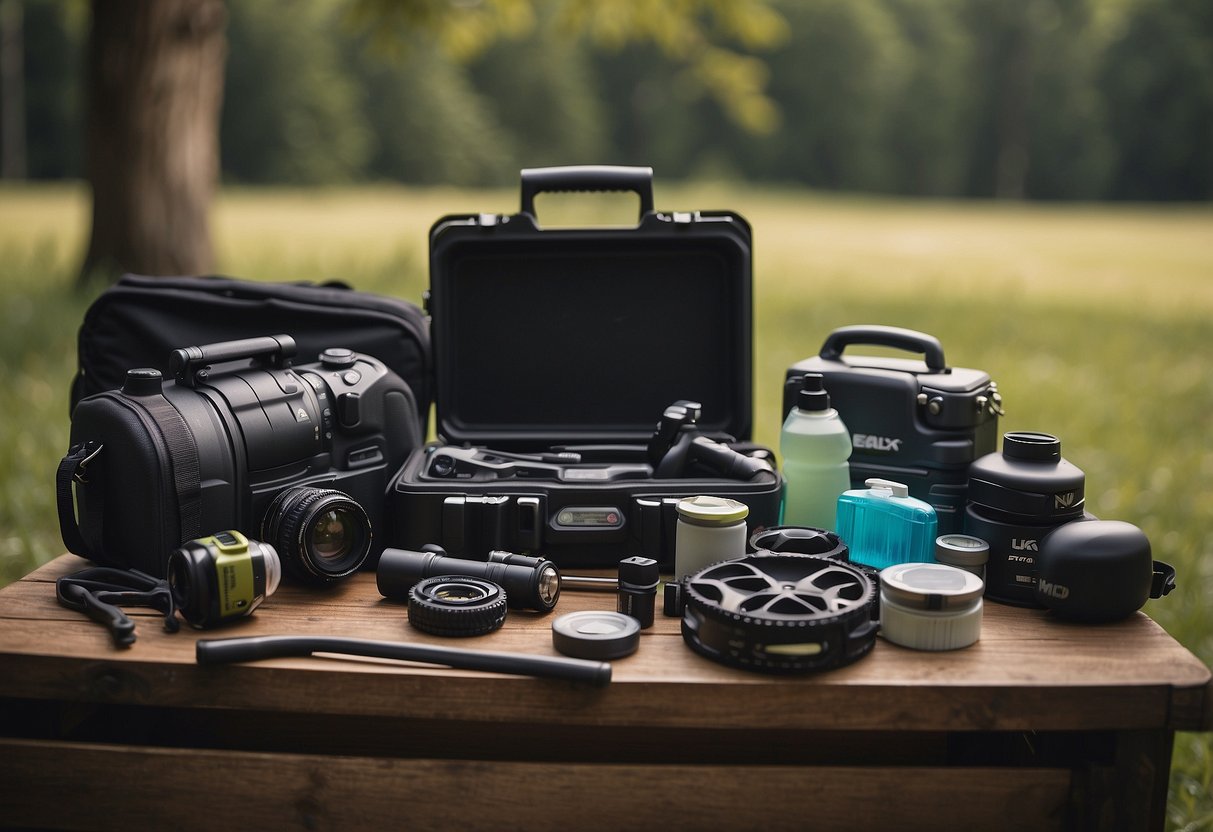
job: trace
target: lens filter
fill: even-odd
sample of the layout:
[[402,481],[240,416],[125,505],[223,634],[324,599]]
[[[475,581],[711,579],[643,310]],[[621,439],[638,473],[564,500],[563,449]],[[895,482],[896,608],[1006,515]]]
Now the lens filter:
[[453,637],[464,637],[482,635],[495,631],[503,625],[507,610],[506,592],[501,586],[489,580],[463,575],[443,575],[425,579],[414,585],[409,591],[408,616],[411,625],[424,632],[434,635]]

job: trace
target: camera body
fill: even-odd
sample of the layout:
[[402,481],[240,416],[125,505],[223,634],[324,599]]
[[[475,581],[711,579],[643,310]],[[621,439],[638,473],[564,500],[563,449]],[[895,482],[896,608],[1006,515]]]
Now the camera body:
[[[347,575],[384,545],[371,536],[383,527],[386,484],[422,438],[414,398],[408,385],[376,359],[341,348],[324,349],[316,363],[291,366],[296,344],[289,336],[277,335],[174,350],[169,361],[171,381],[152,368],[130,370],[123,388],[85,398],[74,409],[71,436],[73,451],[60,467],[60,522],[68,549],[100,562],[165,575],[167,555],[185,541],[229,528],[271,543],[282,555],[284,574],[301,581],[322,583]],[[76,514],[63,494],[65,465],[75,482]]]

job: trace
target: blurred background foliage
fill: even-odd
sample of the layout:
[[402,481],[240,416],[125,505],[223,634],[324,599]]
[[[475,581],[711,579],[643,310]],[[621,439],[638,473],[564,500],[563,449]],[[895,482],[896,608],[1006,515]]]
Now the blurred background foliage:
[[[805,185],[817,189],[925,196],[1004,197],[1050,200],[1206,200],[1213,197],[1213,2],[1197,0],[778,0],[770,4],[724,3],[702,26],[726,29],[729,50],[705,46],[695,31],[643,13],[640,0],[621,5],[583,2],[485,3],[479,16],[456,17],[419,35],[418,19],[447,4],[338,0],[265,0],[228,5],[229,52],[221,133],[223,179],[229,183],[331,184],[386,181],[492,187],[512,181],[520,167],[574,163],[651,164],[664,179],[705,177]],[[27,176],[36,180],[81,176],[82,102],[79,74],[89,21],[80,4],[24,0]],[[651,30],[635,35],[639,19]]]

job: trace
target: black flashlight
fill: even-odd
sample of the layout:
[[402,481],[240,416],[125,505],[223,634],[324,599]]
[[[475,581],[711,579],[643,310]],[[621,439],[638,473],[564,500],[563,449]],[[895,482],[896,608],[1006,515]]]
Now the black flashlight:
[[407,601],[409,589],[426,578],[443,575],[462,575],[490,580],[505,588],[508,607],[548,612],[555,607],[560,593],[560,573],[552,562],[542,558],[497,551],[491,552],[487,561],[473,560],[449,556],[440,546],[429,545],[418,551],[388,548],[383,551],[377,569],[377,586],[382,596],[395,600]]

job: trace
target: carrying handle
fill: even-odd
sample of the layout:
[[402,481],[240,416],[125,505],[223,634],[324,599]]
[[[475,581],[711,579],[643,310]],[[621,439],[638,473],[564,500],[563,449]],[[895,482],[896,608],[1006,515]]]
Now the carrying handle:
[[521,174],[521,212],[536,218],[534,199],[538,194],[546,192],[611,192],[632,191],[640,197],[640,218],[653,211],[652,167],[612,166],[592,166],[588,165],[522,169]]
[[169,371],[180,382],[192,386],[195,372],[205,365],[266,356],[274,368],[281,369],[290,366],[290,359],[297,353],[296,341],[289,335],[281,334],[222,342],[203,346],[193,346],[175,350],[170,354]]
[[828,335],[819,353],[822,359],[839,361],[846,347],[854,345],[866,345],[883,346],[923,354],[928,370],[938,373],[948,371],[941,342],[933,336],[918,331],[897,327],[873,325],[858,325],[838,328]]
[[1176,587],[1176,570],[1170,565],[1161,561],[1152,561],[1152,574],[1151,589],[1149,597],[1155,599],[1160,598],[1170,593]]

